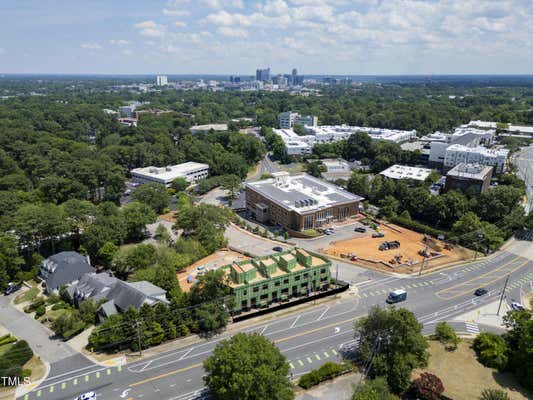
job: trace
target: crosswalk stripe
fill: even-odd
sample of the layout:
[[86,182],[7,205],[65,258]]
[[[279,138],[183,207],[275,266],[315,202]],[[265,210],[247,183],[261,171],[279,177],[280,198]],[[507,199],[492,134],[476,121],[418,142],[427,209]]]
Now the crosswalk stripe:
[[317,354],[315,354],[315,357],[318,359],[316,360],[321,360],[320,356]]
[[38,391],[37,391],[36,395],[37,397],[41,397],[42,391],[40,390]]
[[301,361],[303,360],[298,360],[299,365],[302,366],[305,364]]
[[369,296],[365,293],[363,293],[363,297],[367,298]]
[[329,355],[325,350],[324,353],[323,353],[326,358],[330,357],[329,356]]
[[408,283],[406,286],[409,290],[411,287]]
[[84,379],[86,383],[87,382],[89,381],[89,375],[85,375]]
[[338,355],[338,353],[335,349],[331,349],[331,350],[334,355]]
[[107,369],[106,372],[107,375],[110,375],[111,373],[111,369]]
[[117,371],[120,372],[122,371],[122,366],[119,365],[117,368]]
[[382,289],[381,292],[381,294],[385,294],[389,292],[391,290],[389,289],[390,290]]
[[49,392],[52,393],[54,392],[54,388],[56,387],[52,386],[49,388]]
[[293,369],[295,368],[292,362],[290,363],[289,364],[290,368]]
[[61,389],[65,389],[66,387],[66,382],[62,382],[61,385]]
[[78,384],[78,379],[74,379],[73,382],[73,384],[74,386]]
[[308,363],[312,363],[313,362],[311,358],[309,357],[307,357],[307,359]]
[[100,372],[96,372],[95,376],[96,374],[96,378],[100,378]]
[[417,287],[418,287],[416,283],[412,283],[412,286],[416,288]]

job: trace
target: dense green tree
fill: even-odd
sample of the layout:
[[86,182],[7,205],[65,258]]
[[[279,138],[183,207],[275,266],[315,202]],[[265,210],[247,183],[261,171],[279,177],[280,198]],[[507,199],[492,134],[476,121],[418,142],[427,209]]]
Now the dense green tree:
[[139,244],[137,245],[126,245],[119,248],[112,261],[111,267],[118,277],[124,279],[136,270],[146,268],[155,263],[156,257],[156,248],[150,244]]
[[306,172],[311,175],[315,177],[321,177],[321,173],[326,171],[326,167],[319,161],[311,161],[306,164]]
[[230,201],[235,198],[236,193],[240,188],[242,183],[241,178],[235,175],[225,175],[222,180],[221,187],[225,190],[229,192],[229,197]]
[[509,395],[505,391],[498,389],[490,389],[488,388],[483,390],[480,397],[479,396],[479,400],[510,400],[510,399]]
[[438,340],[443,344],[449,346],[449,348],[455,350],[460,340],[452,326],[451,326],[445,322],[440,322],[436,324],[434,337]]
[[21,280],[22,276],[22,268],[24,265],[24,260],[19,256],[18,245],[18,240],[14,235],[6,234],[0,234],[0,291],[4,291],[7,287],[8,283],[13,280]]
[[396,400],[399,398],[391,393],[387,384],[386,380],[382,377],[378,377],[372,380],[368,380],[355,386],[353,394],[351,400]]
[[137,201],[145,204],[151,207],[158,214],[162,213],[164,209],[168,207],[170,200],[170,196],[165,186],[157,183],[148,183],[142,185],[135,190],[132,195],[132,198]]
[[204,368],[206,372],[205,381],[214,399],[221,400],[231,400],[237,398],[243,400],[261,400],[265,399],[280,400],[289,400],[294,398],[291,382],[288,377],[289,367],[284,357],[274,344],[262,336],[257,334],[238,333],[230,338],[219,343],[216,347],[212,356],[204,361]]
[[122,210],[126,232],[126,239],[135,241],[142,240],[145,236],[146,225],[156,222],[156,215],[153,209],[147,204],[139,202],[133,202],[124,206]]
[[392,391],[396,393],[400,393],[407,389],[410,383],[410,374],[413,369],[425,365],[428,357],[427,349],[428,345],[426,340],[422,334],[422,326],[417,320],[413,313],[403,308],[397,309],[393,307],[389,308],[381,308],[376,306],[371,309],[368,315],[355,323],[356,334],[360,339],[359,349],[362,362],[370,365],[370,377],[384,376]]
[[480,362],[487,367],[496,368],[500,370],[504,370],[507,364],[508,358],[508,349],[505,341],[501,336],[487,332],[483,332],[474,339],[473,348],[477,355]]
[[524,310],[522,311],[510,311],[504,318],[504,323],[508,329],[507,333],[504,336],[509,352],[509,360],[507,366],[515,375],[518,381],[526,388],[533,390],[533,382],[531,378],[533,375],[533,314],[531,310]]

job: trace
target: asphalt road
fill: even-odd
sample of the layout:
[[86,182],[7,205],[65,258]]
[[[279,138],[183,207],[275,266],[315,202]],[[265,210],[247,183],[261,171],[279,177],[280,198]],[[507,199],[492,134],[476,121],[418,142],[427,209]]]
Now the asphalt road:
[[[365,315],[373,305],[383,305],[387,294],[391,289],[404,288],[408,293],[408,300],[400,305],[413,311],[425,326],[425,331],[429,333],[436,322],[446,320],[499,298],[506,276],[511,273],[505,301],[518,299],[520,286],[533,280],[533,261],[505,251],[489,260],[482,260],[420,277],[397,277],[376,273],[360,274],[347,293],[340,297],[295,313],[286,310],[271,320],[253,325],[249,322],[232,325],[229,332],[147,359],[118,368],[86,367],[49,377],[41,386],[22,398],[27,399],[72,399],[85,391],[94,390],[99,399],[142,399],[179,400],[201,398],[204,394],[202,361],[209,356],[217,343],[239,331],[260,333],[275,342],[287,358],[293,376],[297,376],[319,366],[326,361],[340,359],[341,349],[354,344],[353,324],[356,319]],[[486,328],[475,324],[459,324],[455,327],[461,331],[475,333]],[[490,292],[481,298],[473,296],[473,291],[480,286],[485,286]]]

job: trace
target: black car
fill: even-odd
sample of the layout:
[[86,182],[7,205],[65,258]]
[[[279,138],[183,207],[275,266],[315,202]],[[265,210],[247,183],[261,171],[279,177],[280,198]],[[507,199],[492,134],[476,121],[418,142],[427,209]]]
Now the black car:
[[11,294],[15,292],[21,288],[21,285],[10,282],[4,293],[6,296]]
[[354,230],[355,232],[364,233],[366,232],[366,228],[362,227],[356,227]]
[[273,247],[273,251],[278,252],[282,252],[283,250],[283,248],[279,246],[275,246],[277,247]]
[[488,293],[488,290],[484,288],[478,288],[474,293],[475,296],[482,296]]

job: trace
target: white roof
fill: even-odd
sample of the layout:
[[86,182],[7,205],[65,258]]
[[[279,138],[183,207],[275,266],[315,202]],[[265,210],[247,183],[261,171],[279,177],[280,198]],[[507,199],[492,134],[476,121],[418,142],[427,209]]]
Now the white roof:
[[188,173],[203,169],[209,168],[210,167],[206,164],[194,162],[188,162],[180,164],[171,166],[163,167],[157,167],[149,166],[151,167],[138,168],[131,170],[131,174],[139,176],[155,178],[155,179],[160,180],[171,181],[179,177],[184,177]]
[[432,171],[431,169],[414,167],[408,166],[398,165],[396,164],[379,173],[382,175],[388,177],[392,179],[412,179],[422,181],[426,179]]
[[454,151],[461,152],[474,153],[483,155],[487,157],[507,157],[509,150],[507,149],[489,149],[485,147],[481,146],[474,147],[470,147],[458,144],[454,144],[449,146],[446,150],[448,152]]
[[[533,133],[533,126],[515,125],[511,124],[507,124],[507,128],[505,130],[512,132]],[[482,128],[489,128],[496,129],[498,122],[484,121],[476,120],[478,121],[470,121],[468,125],[470,126],[474,126]]]
[[208,124],[204,125],[196,125],[191,127],[190,130],[193,131],[208,131],[212,129],[216,131],[223,131],[228,130],[228,125],[226,124]]

